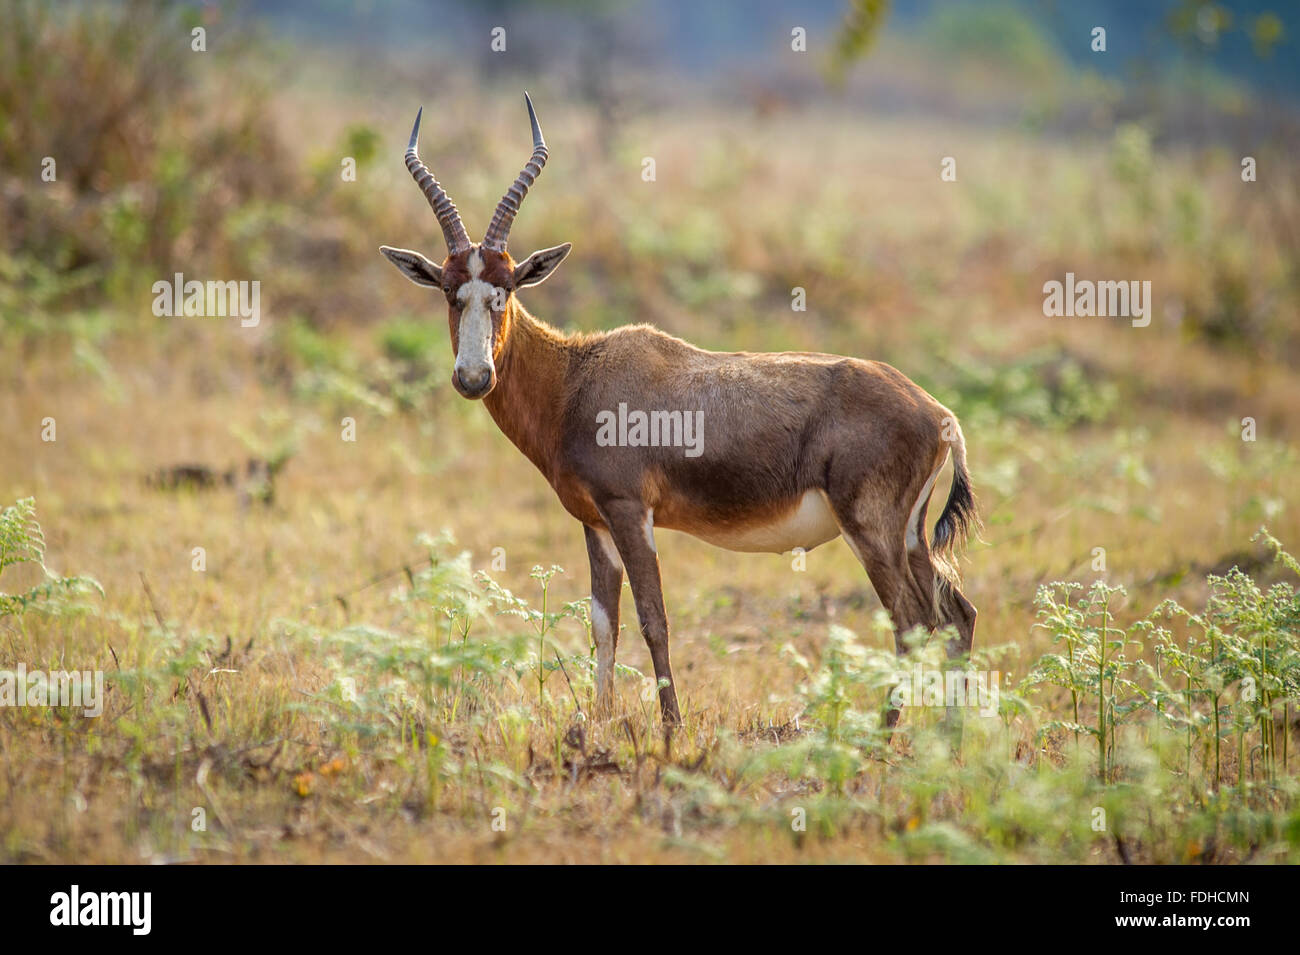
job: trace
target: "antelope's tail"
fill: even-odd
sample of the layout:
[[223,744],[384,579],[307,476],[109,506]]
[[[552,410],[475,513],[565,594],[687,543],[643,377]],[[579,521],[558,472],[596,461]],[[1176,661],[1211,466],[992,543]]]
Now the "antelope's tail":
[[937,554],[951,557],[958,545],[964,545],[970,534],[980,525],[970,475],[967,467],[965,441],[954,416],[951,421],[956,430],[956,437],[951,443],[954,466],[954,475],[948,499],[935,527],[931,550]]

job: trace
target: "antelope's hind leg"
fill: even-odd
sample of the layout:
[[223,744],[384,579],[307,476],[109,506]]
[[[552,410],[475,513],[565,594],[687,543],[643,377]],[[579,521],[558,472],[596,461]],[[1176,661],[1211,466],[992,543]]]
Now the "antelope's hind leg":
[[910,515],[906,540],[908,563],[917,591],[931,605],[931,620],[927,623],[931,628],[952,624],[957,632],[956,638],[948,641],[946,651],[950,660],[969,654],[972,649],[976,610],[959,589],[960,580],[955,563],[948,556],[933,554],[927,541],[927,513],[934,483],[940,470],[936,470],[927,483],[926,487]]
[[[955,637],[947,641],[945,648],[949,661],[967,660],[972,649],[976,610],[959,590],[956,566],[943,556],[936,558],[927,543],[926,516],[934,478],[930,479],[923,497],[919,499],[910,520],[907,541],[908,565],[919,593],[927,595],[931,603],[932,616],[928,625],[931,629],[951,624],[957,632]],[[950,705],[946,710],[946,719],[959,745],[964,716],[960,709]],[[969,698],[970,686],[967,679],[964,693]]]
[[[909,650],[903,636],[917,625],[933,628],[933,599],[922,594],[910,567],[902,533],[876,530],[868,526],[855,512],[857,508],[852,506],[838,507],[833,503],[834,512],[844,538],[864,568],[882,604],[890,615],[894,624],[896,653],[901,658]],[[900,718],[899,710],[891,707],[885,714],[885,725],[892,730]]]

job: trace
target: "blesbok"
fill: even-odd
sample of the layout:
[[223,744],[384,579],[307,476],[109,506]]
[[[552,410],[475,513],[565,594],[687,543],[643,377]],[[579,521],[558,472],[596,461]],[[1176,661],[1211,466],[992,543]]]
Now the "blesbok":
[[[525,95],[533,136],[533,155],[499,203],[481,244],[471,243],[456,207],[417,154],[421,112],[417,114],[404,161],[437,217],[449,250],[441,266],[415,251],[381,246],[381,251],[410,280],[446,295],[454,360],[451,385],[465,398],[482,399],[500,430],[542,472],[569,513],[584,525],[591,570],[592,623],[597,649],[597,702],[607,712],[611,703],[623,570],[628,572],[641,629],[652,659],[665,724],[681,721],[669,659],[669,635],[654,534],[656,528],[677,529],[729,550],[778,553],[813,548],[842,535],[864,567],[900,638],[913,626],[955,625],[950,656],[970,651],[977,612],[961,593],[952,550],[977,520],[961,430],[955,416],[900,372],[880,362],[812,353],[718,353],[705,351],[642,323],[601,333],[566,335],[526,312],[516,293],[546,280],[570,251],[570,243],[534,252],[518,264],[506,250],[509,231],[522,202],[549,156],[531,100]],[[926,542],[926,514],[935,480],[951,453],[955,475],[931,545]]]

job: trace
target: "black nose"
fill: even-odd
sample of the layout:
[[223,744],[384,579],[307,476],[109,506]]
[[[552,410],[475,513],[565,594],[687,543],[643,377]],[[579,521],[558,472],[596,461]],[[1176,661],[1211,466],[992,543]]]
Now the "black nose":
[[486,389],[491,379],[491,369],[484,368],[476,371],[469,371],[459,368],[456,373],[459,382],[463,390],[472,394],[476,394]]

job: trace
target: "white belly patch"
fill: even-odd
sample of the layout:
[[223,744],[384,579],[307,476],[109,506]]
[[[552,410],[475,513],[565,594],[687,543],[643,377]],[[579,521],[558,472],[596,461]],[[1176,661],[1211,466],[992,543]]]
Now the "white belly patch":
[[691,531],[692,535],[716,546],[733,551],[750,552],[783,553],[799,548],[809,550],[839,536],[840,532],[824,492],[820,490],[808,490],[802,497],[794,510],[770,523],[734,529],[714,528]]

